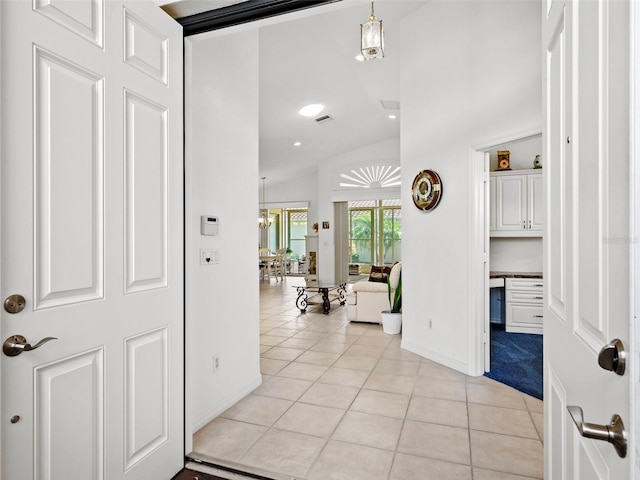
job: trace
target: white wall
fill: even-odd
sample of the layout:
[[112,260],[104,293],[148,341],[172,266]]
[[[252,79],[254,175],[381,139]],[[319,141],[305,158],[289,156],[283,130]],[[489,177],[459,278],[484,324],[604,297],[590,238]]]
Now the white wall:
[[528,238],[521,238],[497,237],[490,240],[490,270],[496,272],[533,273],[542,273],[542,237]]
[[[464,372],[474,374],[478,371],[471,358],[473,327],[469,321],[470,303],[470,223],[471,157],[470,150],[480,145],[494,145],[506,138],[515,138],[541,130],[541,42],[539,2],[434,1],[407,17],[402,24],[401,95],[402,114],[401,139],[403,229],[403,347]],[[438,171],[443,183],[443,196],[439,206],[431,212],[421,212],[413,206],[410,189],[415,175],[426,167]]]
[[[185,158],[186,226],[186,276],[187,400],[187,435],[190,428],[197,429],[226,409],[260,384],[259,355],[259,295],[257,277],[257,212],[259,184],[258,167],[258,33],[254,30],[223,35],[215,32],[185,39],[185,120],[187,133]],[[219,217],[219,235],[215,237],[200,236],[200,217],[203,213]],[[220,264],[200,267],[199,251],[202,247],[219,249]],[[219,355],[220,369],[213,374],[213,355]]]

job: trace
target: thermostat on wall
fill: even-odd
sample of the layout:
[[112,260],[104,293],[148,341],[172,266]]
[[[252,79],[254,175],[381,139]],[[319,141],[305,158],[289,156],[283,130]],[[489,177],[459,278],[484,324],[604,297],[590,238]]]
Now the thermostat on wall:
[[202,215],[201,218],[201,235],[217,236],[218,232],[218,218],[214,216]]

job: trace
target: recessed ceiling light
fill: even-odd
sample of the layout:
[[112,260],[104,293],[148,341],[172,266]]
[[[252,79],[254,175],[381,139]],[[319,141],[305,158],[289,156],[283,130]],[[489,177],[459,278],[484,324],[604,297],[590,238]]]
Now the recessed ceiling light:
[[300,146],[301,144],[301,142],[299,141],[297,141],[292,145],[296,146]]
[[320,104],[308,104],[300,109],[299,112],[302,115],[307,117],[311,117],[316,115],[321,112],[324,108],[324,105]]
[[392,114],[388,115],[388,118],[391,119],[395,119],[397,118],[396,115]]
[[359,54],[355,56],[355,59],[360,62],[363,62],[364,60],[364,56],[361,54]]

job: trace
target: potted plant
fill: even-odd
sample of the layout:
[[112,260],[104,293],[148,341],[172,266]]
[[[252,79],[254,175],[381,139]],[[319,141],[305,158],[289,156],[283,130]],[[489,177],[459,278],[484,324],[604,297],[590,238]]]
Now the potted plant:
[[397,284],[394,291],[391,284],[392,280],[391,274],[387,279],[387,287],[390,306],[390,310],[386,310],[381,313],[382,317],[383,331],[388,334],[397,334],[401,332],[402,316],[402,284],[401,269],[397,280]]

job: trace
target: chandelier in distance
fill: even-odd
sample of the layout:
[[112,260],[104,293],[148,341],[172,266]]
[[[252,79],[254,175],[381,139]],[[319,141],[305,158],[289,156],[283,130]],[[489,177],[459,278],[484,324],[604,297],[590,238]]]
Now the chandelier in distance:
[[263,185],[262,188],[262,197],[261,212],[260,216],[258,220],[258,224],[260,229],[266,229],[270,227],[272,223],[272,218],[268,216],[268,211],[265,207],[265,183],[266,177],[261,177]]

